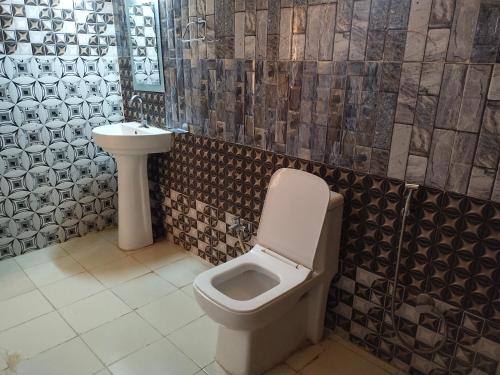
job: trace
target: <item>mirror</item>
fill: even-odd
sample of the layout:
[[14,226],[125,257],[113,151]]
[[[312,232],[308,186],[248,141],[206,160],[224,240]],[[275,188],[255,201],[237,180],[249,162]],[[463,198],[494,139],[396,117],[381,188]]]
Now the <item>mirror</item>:
[[147,91],[164,92],[164,87],[162,57],[160,33],[159,21],[158,0],[127,0],[125,7],[128,25],[128,39],[130,50],[134,90]]

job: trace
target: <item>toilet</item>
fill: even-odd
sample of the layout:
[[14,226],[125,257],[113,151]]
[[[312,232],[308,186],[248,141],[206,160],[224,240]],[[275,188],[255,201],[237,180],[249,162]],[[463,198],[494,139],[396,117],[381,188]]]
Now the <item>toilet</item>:
[[270,182],[258,228],[256,245],[244,255],[208,270],[198,275],[193,284],[196,300],[209,317],[219,325],[216,353],[216,361],[232,375],[258,375],[278,364],[308,340],[315,344],[322,339],[327,298],[331,282],[338,269],[338,262],[343,202],[343,196],[330,190],[324,180],[309,173],[293,169],[283,168],[274,173]]

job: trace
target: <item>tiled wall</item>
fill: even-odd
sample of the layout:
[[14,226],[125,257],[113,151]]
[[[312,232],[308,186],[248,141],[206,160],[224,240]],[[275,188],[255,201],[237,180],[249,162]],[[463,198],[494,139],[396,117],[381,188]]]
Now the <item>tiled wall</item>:
[[[172,153],[150,158],[150,181],[156,208],[155,230],[161,233],[165,228],[176,243],[217,265],[240,254],[228,229],[235,214],[257,225],[270,176],[278,168],[288,166],[318,174],[346,198],[342,237],[341,270],[331,290],[326,325],[411,374],[500,374],[500,307],[497,281],[500,221],[498,162],[500,127],[499,2],[488,0],[197,0],[183,1],[165,0],[163,21],[165,95],[148,94],[149,109],[164,103],[166,123],[173,128],[186,124],[193,134],[177,135]],[[440,324],[433,316],[416,314],[414,296],[421,292],[431,293],[447,316],[450,330],[446,346],[437,354],[421,356],[402,347],[391,328],[388,310],[403,192],[403,179],[423,184],[412,203],[412,211],[406,232],[397,323],[407,339],[421,349],[432,344]],[[178,39],[188,21],[200,15],[207,18],[209,43],[182,44]],[[128,96],[132,94],[126,69],[122,69],[122,83]]]
[[401,181],[368,175],[267,151],[199,136],[176,135],[172,153],[154,158],[150,172],[154,175],[157,204],[155,211],[164,216],[168,232],[173,241],[214,264],[222,263],[242,254],[230,229],[235,214],[250,222],[257,228],[268,183],[275,170],[284,167],[301,169],[322,177],[334,191],[340,192],[345,198],[340,261],[340,270],[330,291],[326,325],[385,360],[412,374],[442,375],[447,374],[498,374],[500,370],[500,308],[497,275],[500,270],[498,255],[500,248],[500,204],[430,188],[420,188],[411,203],[411,211],[406,230],[397,304],[398,326],[409,342],[421,349],[429,348],[439,337],[434,333],[440,330],[439,321],[429,314],[418,315],[415,309],[415,296],[423,291],[435,297],[438,308],[445,312],[449,328],[447,343],[437,354],[421,356],[404,348],[397,339],[391,326],[390,303],[400,215],[404,199],[404,186]]
[[[163,39],[168,48],[164,55],[166,94],[156,101],[164,103],[168,126],[178,127],[186,123],[194,133],[344,167],[376,175],[408,180],[428,186],[500,202],[500,176],[498,169],[500,151],[500,3],[496,0],[351,0],[201,0],[180,1],[161,0],[167,14],[162,19]],[[199,16],[206,18],[208,27],[207,37],[211,42],[181,43],[180,36],[187,22]]]
[[5,0],[0,3],[0,259],[43,247],[115,223],[117,182],[115,161],[92,142],[91,133],[93,127],[121,120],[123,116],[114,25],[111,2],[102,0],[63,1],[55,0]]

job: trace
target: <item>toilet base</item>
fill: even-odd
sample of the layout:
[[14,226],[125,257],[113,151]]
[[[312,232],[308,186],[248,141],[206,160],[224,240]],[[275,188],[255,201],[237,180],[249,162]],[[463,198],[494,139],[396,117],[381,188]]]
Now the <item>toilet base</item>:
[[216,361],[226,370],[233,375],[259,375],[283,361],[294,351],[308,340],[308,307],[307,298],[297,303],[295,307],[277,320],[268,325],[253,331],[232,330],[223,326],[219,326],[216,354]]

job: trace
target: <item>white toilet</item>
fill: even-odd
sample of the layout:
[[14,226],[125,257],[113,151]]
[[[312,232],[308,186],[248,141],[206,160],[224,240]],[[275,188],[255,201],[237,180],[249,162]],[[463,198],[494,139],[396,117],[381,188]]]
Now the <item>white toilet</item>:
[[216,361],[232,375],[255,375],[260,374],[282,361],[307,339],[315,343],[322,339],[328,290],[333,277],[337,273],[343,201],[342,195],[330,191],[327,185],[321,178],[302,171],[284,168],[274,173],[270,182],[257,234],[257,244],[246,254],[202,273],[194,280],[194,291],[197,301],[210,318],[220,324],[216,352]]

